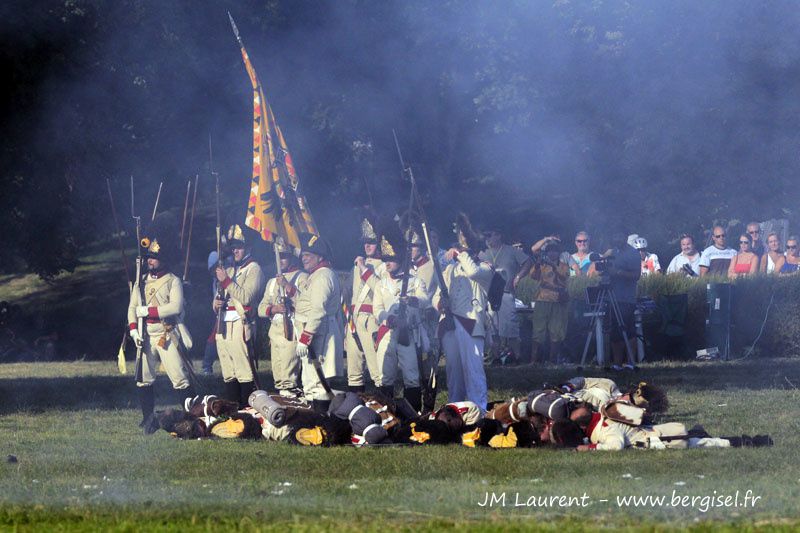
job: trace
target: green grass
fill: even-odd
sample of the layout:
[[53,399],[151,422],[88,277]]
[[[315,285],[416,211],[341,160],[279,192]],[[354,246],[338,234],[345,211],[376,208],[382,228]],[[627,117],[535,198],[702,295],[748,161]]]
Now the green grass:
[[[179,441],[162,432],[149,437],[140,434],[132,378],[116,374],[113,363],[52,363],[0,365],[0,459],[13,454],[18,462],[0,464],[0,526],[26,530],[262,530],[283,529],[312,530],[461,529],[480,530],[544,528],[577,530],[601,527],[629,529],[734,528],[768,525],[789,530],[800,525],[800,468],[797,464],[796,437],[800,431],[799,404],[800,361],[782,360],[750,360],[727,364],[647,364],[637,376],[666,386],[670,393],[673,418],[690,423],[701,422],[711,434],[770,433],[777,442],[771,449],[636,451],[585,454],[546,450],[492,450],[457,447],[308,449],[260,441]],[[752,509],[729,509],[617,508],[614,498],[625,494],[670,496],[673,492],[700,496],[751,490],[763,499]],[[575,369],[490,369],[492,397],[498,399],[572,376]],[[512,506],[516,492],[524,500],[533,495],[588,495],[592,502],[587,508],[533,508]],[[486,492],[507,493],[507,507],[480,508]],[[174,401],[162,377],[156,394],[162,406]],[[220,390],[219,377],[205,381],[208,392]]]

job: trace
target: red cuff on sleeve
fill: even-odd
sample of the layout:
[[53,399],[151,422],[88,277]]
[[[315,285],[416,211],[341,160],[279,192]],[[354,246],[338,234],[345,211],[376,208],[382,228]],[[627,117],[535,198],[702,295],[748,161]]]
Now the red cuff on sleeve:
[[148,318],[152,319],[156,319],[160,318],[158,312],[158,308],[154,306],[152,306],[148,308]]
[[284,290],[287,296],[292,297],[296,294],[296,287],[294,286],[290,286]]
[[589,444],[589,449],[592,450],[596,450],[597,448],[597,444],[596,444],[592,443],[594,444]]
[[272,315],[272,305],[268,305],[266,308],[265,313],[268,317]]
[[298,340],[298,342],[307,346],[309,346],[311,343],[313,336],[313,334],[309,332],[305,331],[304,330]]
[[220,282],[220,286],[224,289],[228,289],[226,288],[232,283],[232,279],[229,277],[227,277],[224,281]]
[[373,274],[373,270],[368,268],[361,274],[360,278],[361,276],[362,281],[366,282]]
[[133,322],[134,323],[130,323],[129,326],[130,330],[136,330],[138,328],[137,323]]

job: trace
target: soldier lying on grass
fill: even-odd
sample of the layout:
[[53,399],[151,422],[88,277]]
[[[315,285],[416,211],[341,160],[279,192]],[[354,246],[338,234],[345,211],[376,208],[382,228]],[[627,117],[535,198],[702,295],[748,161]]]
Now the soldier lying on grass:
[[587,405],[580,406],[571,412],[569,418],[563,418],[554,422],[550,431],[551,440],[558,446],[574,448],[579,451],[602,450],[620,450],[631,447],[649,449],[730,447],[753,446],[771,446],[774,442],[768,435],[721,437],[712,437],[699,424],[687,431],[684,424],[675,422],[653,425],[642,424],[644,409],[620,400],[613,400],[601,407],[600,412],[595,412]]

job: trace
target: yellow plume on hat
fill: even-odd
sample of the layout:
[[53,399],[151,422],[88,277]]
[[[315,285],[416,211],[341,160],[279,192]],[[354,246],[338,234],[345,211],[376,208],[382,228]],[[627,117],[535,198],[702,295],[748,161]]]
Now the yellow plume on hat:
[[396,257],[397,255],[391,243],[387,240],[385,236],[381,237],[380,247],[381,251],[381,255],[385,257]]
[[361,236],[362,240],[367,241],[377,241],[378,236],[373,224],[369,219],[365,217],[361,222]]

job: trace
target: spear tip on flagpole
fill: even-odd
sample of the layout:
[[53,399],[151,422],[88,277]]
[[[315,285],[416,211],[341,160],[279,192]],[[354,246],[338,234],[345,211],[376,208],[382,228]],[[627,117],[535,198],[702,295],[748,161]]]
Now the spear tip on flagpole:
[[227,13],[229,18],[232,29],[238,42],[241,44],[241,39],[239,33],[238,28],[232,16],[229,11]]

